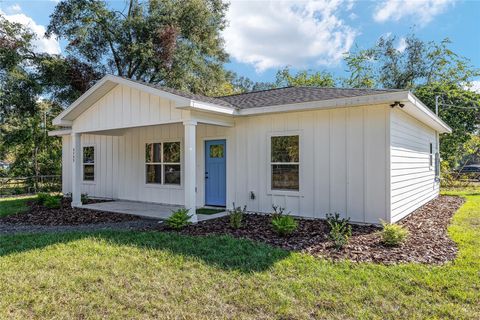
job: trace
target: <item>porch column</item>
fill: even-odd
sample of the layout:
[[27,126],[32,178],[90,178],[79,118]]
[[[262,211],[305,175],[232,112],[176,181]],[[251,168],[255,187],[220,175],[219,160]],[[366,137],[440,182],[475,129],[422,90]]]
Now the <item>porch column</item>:
[[72,200],[71,207],[82,207],[81,198],[81,183],[82,179],[81,174],[82,155],[81,134],[79,133],[72,133],[71,136],[72,160],[73,160],[72,167]]
[[191,222],[195,223],[197,222],[196,207],[196,128],[197,122],[194,120],[187,120],[183,122],[184,126],[184,135],[185,145],[184,149],[185,167],[185,172],[184,176],[185,178],[184,187],[185,199],[184,204],[186,209],[189,209],[189,214],[192,215]]

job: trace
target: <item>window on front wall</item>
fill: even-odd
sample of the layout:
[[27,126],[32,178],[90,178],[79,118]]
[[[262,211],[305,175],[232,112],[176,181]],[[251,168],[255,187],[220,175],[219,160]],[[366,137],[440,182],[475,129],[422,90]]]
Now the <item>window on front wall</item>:
[[146,144],[146,183],[170,185],[181,185],[181,171],[180,142],[164,142],[162,143],[150,143]]
[[95,179],[95,151],[93,146],[86,146],[88,147],[83,147],[83,154],[82,158],[83,170],[83,180],[86,181],[94,181]]
[[299,135],[291,135],[289,136],[272,136],[271,139],[271,189],[274,190],[295,191],[299,190]]

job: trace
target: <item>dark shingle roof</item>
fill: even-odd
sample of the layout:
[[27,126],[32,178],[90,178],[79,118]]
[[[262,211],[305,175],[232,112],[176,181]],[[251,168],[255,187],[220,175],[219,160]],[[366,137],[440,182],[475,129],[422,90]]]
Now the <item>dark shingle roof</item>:
[[402,91],[395,89],[375,89],[363,88],[359,89],[341,88],[298,87],[287,87],[239,94],[216,97],[209,97],[197,94],[190,93],[179,90],[135,80],[129,79],[128,80],[140,83],[160,90],[186,98],[198,101],[215,104],[220,106],[241,109],[299,103],[345,98],[372,95],[391,92]]
[[234,108],[236,107],[227,102],[223,100],[217,98],[204,96],[203,95],[195,94],[175,89],[167,87],[141,81],[128,78],[124,78],[124,79],[142,84],[148,86],[167,92],[185,98],[203,102],[210,103],[226,107]]
[[219,97],[216,98],[242,109],[280,105],[336,99],[379,94],[398,91],[402,90],[384,89],[357,89],[335,88],[301,87],[284,87],[286,88],[281,88],[255,92]]

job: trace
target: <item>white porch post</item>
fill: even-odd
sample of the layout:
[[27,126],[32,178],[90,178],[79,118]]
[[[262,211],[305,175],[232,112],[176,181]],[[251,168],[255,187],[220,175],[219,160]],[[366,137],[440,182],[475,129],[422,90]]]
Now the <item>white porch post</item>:
[[82,181],[81,172],[82,155],[81,134],[79,133],[72,133],[71,136],[72,157],[73,161],[72,166],[72,200],[71,207],[78,207],[82,206],[81,199],[81,179]]
[[183,122],[184,126],[184,132],[185,146],[184,150],[185,158],[185,175],[184,173],[185,181],[184,186],[185,200],[184,204],[186,208],[190,210],[189,214],[192,215],[191,222],[195,223],[197,222],[196,207],[196,128],[197,122],[194,120],[187,120]]

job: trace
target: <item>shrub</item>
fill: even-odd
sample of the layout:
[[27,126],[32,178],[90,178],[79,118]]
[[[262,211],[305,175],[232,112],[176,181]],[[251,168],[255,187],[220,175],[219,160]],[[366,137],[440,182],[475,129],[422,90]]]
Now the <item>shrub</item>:
[[330,228],[329,237],[330,240],[333,241],[336,250],[340,250],[342,248],[347,244],[349,239],[351,235],[351,227],[349,224],[349,219],[340,218],[340,215],[337,213],[333,214],[327,214],[326,217],[327,222]]
[[48,195],[43,204],[46,207],[52,209],[59,209],[61,206],[61,201],[62,197],[60,196],[54,196]]
[[81,202],[82,204],[86,204],[88,202],[89,198],[87,193],[83,193],[85,194],[81,194]]
[[291,234],[298,229],[298,224],[296,220],[292,217],[288,215],[278,215],[273,218],[271,222],[274,230],[275,230],[275,232],[281,236],[286,236]]
[[273,211],[272,214],[272,220],[283,215],[284,213],[285,208],[279,206],[273,205],[272,206]]
[[37,196],[37,203],[41,205],[43,205],[47,199],[51,197],[48,193],[38,193]]
[[243,208],[239,207],[235,207],[235,203],[233,203],[233,210],[229,211],[230,226],[235,229],[238,229],[242,227],[244,214],[246,214],[246,204]]
[[192,223],[188,220],[193,216],[188,214],[189,210],[185,208],[182,208],[175,211],[172,211],[173,214],[166,220],[166,223],[168,227],[176,230],[180,230],[187,226],[188,225]]
[[381,232],[382,240],[385,245],[390,246],[398,246],[402,244],[406,239],[409,233],[408,230],[401,226],[396,224],[390,224],[383,221],[382,222],[383,229]]

